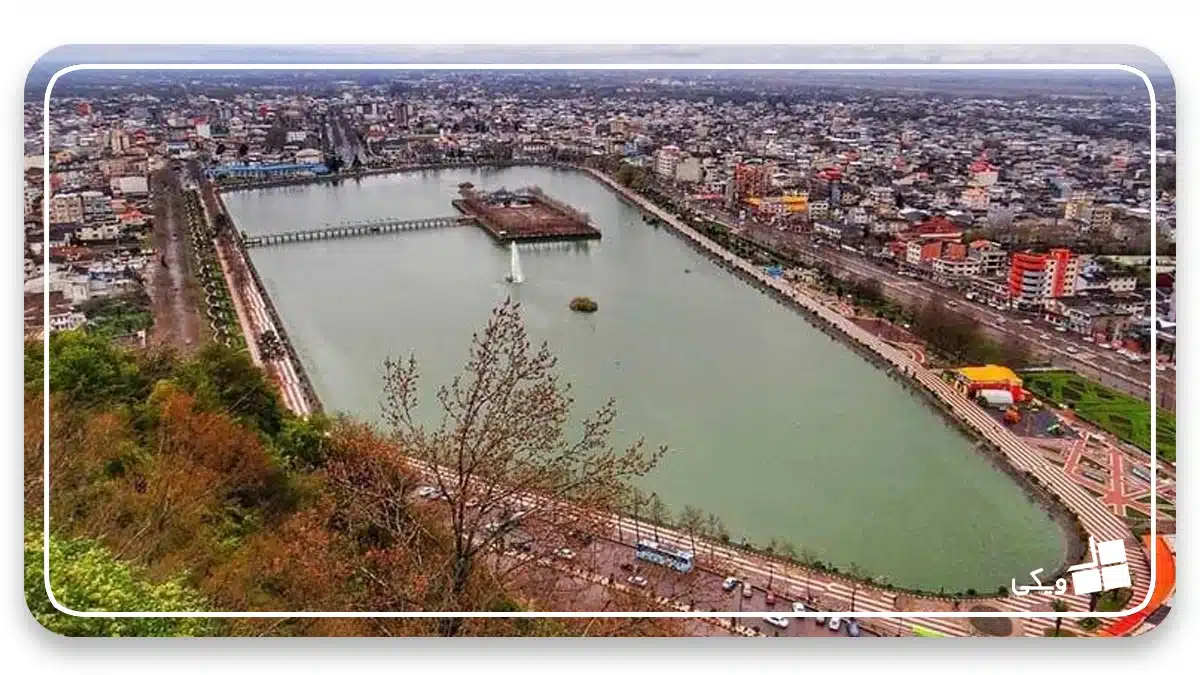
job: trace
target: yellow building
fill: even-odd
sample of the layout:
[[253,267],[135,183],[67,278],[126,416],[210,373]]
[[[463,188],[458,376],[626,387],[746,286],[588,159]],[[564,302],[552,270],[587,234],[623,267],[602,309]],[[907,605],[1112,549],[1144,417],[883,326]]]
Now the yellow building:
[[757,211],[792,214],[808,212],[808,195],[803,193],[795,194],[787,194],[778,197],[754,198],[749,198],[744,201]]

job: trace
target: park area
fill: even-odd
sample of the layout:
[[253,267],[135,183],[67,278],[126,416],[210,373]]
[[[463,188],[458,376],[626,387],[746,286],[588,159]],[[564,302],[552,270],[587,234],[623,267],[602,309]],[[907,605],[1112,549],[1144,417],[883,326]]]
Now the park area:
[[[1150,407],[1149,403],[1098,384],[1070,371],[1021,372],[1025,388],[1042,398],[1070,408],[1080,417],[1122,440],[1129,442],[1150,452]],[[1157,452],[1160,459],[1175,462],[1175,415],[1160,408],[1157,415]]]

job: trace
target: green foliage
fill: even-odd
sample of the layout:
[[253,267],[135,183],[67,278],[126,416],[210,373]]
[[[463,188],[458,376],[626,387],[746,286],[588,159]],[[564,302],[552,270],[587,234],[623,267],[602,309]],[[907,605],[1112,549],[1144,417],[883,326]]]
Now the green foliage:
[[149,330],[153,322],[149,298],[144,291],[140,290],[132,293],[92,300],[84,303],[80,309],[88,318],[87,330],[92,333],[109,337],[133,334],[140,330]]
[[246,354],[221,344],[211,343],[202,348],[193,359],[184,365],[177,379],[205,405],[225,410],[241,422],[248,424],[271,436],[277,435],[282,428],[285,412],[275,392],[261,370],[257,368]]
[[280,454],[294,467],[305,469],[311,469],[324,466],[328,456],[328,439],[331,429],[331,421],[325,415],[314,414],[308,418],[290,417],[283,422],[282,428],[275,442]]
[[[1024,386],[1040,397],[1071,408],[1081,417],[1120,439],[1131,443],[1149,452],[1150,448],[1150,403],[1109,388],[1069,371],[1022,372]],[[1175,414],[1160,408],[1157,415],[1157,456],[1167,461],[1175,461]]]
[[[126,403],[143,398],[149,384],[141,374],[135,358],[132,354],[115,346],[102,336],[80,331],[65,331],[50,335],[50,389],[67,395],[70,400],[87,405],[99,402]],[[30,384],[31,371],[40,384],[40,368],[31,363],[36,357],[31,358],[30,349],[40,352],[41,344],[26,345],[26,385]]]
[[26,341],[24,345],[24,384],[26,395],[33,394],[42,390],[44,373],[43,345],[42,341]]
[[1119,588],[1102,592],[1097,600],[1096,611],[1101,612],[1116,612],[1125,608],[1132,597],[1132,589],[1128,588]]
[[[105,548],[94,542],[82,539],[63,540],[51,535],[49,551],[51,587],[58,604],[76,611],[201,611],[205,608],[200,596],[177,581],[153,583],[144,579],[144,570],[118,561]],[[202,636],[215,634],[216,623],[209,619],[132,618],[117,619],[78,617],[62,613],[53,606],[45,591],[43,576],[44,557],[42,532],[37,524],[27,522],[25,528],[24,551],[24,581],[27,605],[36,620],[49,630],[67,636],[113,637],[118,636]]]
[[616,179],[619,183],[636,191],[640,192],[645,190],[651,185],[651,179],[648,171],[642,168],[634,166],[630,164],[623,163],[616,173]]

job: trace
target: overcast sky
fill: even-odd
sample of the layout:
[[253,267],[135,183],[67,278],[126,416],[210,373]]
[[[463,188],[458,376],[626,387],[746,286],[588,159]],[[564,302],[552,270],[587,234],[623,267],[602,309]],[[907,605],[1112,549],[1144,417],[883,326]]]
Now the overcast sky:
[[1075,45],[1061,46],[1001,45],[997,46],[845,45],[824,46],[768,45],[740,46],[712,45],[512,45],[478,46],[420,45],[408,46],[360,45],[317,46],[161,45],[69,45],[53,49],[39,60],[39,65],[80,63],[149,62],[296,62],[521,63],[824,63],[852,62],[885,63],[1116,63],[1138,67],[1154,77],[1169,74],[1164,63],[1150,51],[1136,46]]

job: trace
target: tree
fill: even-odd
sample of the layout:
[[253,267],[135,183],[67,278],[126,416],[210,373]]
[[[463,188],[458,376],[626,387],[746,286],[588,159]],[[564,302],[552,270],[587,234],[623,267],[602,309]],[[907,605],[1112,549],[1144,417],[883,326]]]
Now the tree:
[[201,349],[180,374],[179,380],[206,405],[222,408],[241,421],[250,424],[266,434],[274,436],[281,430],[284,414],[284,410],[273,387],[266,379],[262,370],[256,367],[246,354],[219,343],[210,343]]
[[796,560],[798,557],[797,549],[791,541],[785,540],[780,544],[779,553],[790,560]]
[[867,573],[861,566],[853,562],[848,565],[848,573],[851,577],[852,591],[850,606],[850,610],[852,613],[855,609],[856,596],[862,582],[866,578]]
[[25,527],[24,562],[24,584],[27,604],[35,619],[50,631],[67,636],[113,637],[118,636],[204,636],[214,633],[214,622],[204,619],[140,618],[100,618],[78,617],[62,613],[52,605],[44,585],[44,555],[49,557],[51,591],[59,604],[77,611],[199,611],[205,609],[202,597],[176,580],[154,583],[146,580],[144,570],[116,560],[111,553],[95,542],[84,539],[63,539],[51,534],[48,550],[43,550],[43,530],[28,521]]
[[728,531],[721,518],[713,513],[709,513],[707,517],[707,524],[706,528],[710,537],[710,557],[715,557],[715,540],[719,540],[723,543],[728,543],[730,538]]
[[654,528],[655,541],[659,539],[658,525],[662,524],[668,524],[671,518],[669,509],[656,492],[652,492],[649,498],[648,505],[648,516]]
[[806,596],[809,601],[812,601],[811,582],[811,576],[814,569],[819,560],[817,554],[807,547],[802,546],[799,553],[800,559],[805,568]]
[[[613,399],[579,423],[579,433],[571,440],[566,435],[572,404],[569,385],[561,384],[554,372],[556,361],[546,344],[533,349],[520,316],[520,304],[508,299],[495,309],[483,331],[474,335],[463,373],[436,391],[442,419],[436,428],[426,430],[416,418],[419,375],[416,360],[385,360],[383,420],[392,429],[397,451],[422,464],[428,477],[445,493],[452,541],[451,566],[446,591],[448,605],[461,608],[478,554],[497,543],[505,528],[485,528],[494,518],[513,512],[519,504],[526,513],[521,528],[547,524],[536,540],[552,544],[567,532],[599,527],[594,514],[612,512],[627,493],[630,481],[650,472],[667,448],[646,453],[641,440],[618,452],[608,444],[615,411]],[[461,618],[442,620],[439,632],[451,636],[461,631]]]
[[[61,392],[69,399],[86,405],[102,401],[115,402],[131,402],[145,395],[148,383],[140,375],[136,361],[130,353],[116,347],[104,337],[81,331],[63,331],[52,335],[50,341],[50,391]],[[37,375],[36,390],[41,388],[40,345],[26,346],[26,380],[28,385],[31,373]]]
[[329,418],[318,412],[306,418],[290,417],[284,422],[276,443],[281,455],[294,466],[304,469],[313,469],[324,465],[328,450],[328,438],[331,432],[331,423]]
[[697,533],[704,534],[705,519],[703,511],[697,507],[690,505],[685,505],[679,517],[679,524],[682,529],[689,534],[691,541],[691,545],[693,556],[697,555],[696,538]]
[[1054,637],[1058,637],[1060,633],[1062,618],[1061,613],[1068,611],[1068,606],[1062,599],[1055,599],[1052,603],[1052,610],[1060,614],[1055,617]]

